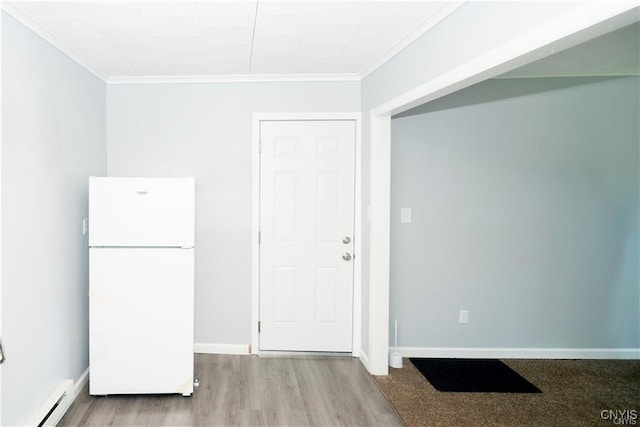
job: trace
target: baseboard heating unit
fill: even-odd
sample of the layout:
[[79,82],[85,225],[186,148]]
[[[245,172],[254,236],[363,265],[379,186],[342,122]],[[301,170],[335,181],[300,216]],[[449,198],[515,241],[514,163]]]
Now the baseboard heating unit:
[[73,401],[74,397],[74,384],[73,380],[62,380],[40,408],[35,413],[27,423],[28,427],[35,426],[56,426],[66,412]]

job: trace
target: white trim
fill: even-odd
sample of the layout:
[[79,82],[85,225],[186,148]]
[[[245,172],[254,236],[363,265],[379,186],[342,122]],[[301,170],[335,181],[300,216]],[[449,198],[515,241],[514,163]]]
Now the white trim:
[[326,112],[316,113],[311,112],[307,113],[253,113],[252,118],[252,272],[252,319],[251,323],[252,335],[252,340],[250,348],[252,354],[261,354],[259,347],[259,336],[257,328],[259,318],[259,250],[258,237],[260,222],[260,158],[258,149],[260,136],[260,121],[289,120],[351,120],[355,121],[356,132],[355,187],[354,235],[355,251],[354,265],[352,339],[352,355],[357,358],[360,353],[362,322],[361,323],[362,303],[362,256],[358,255],[362,253],[361,233],[362,213],[361,205],[362,194],[361,169],[362,165],[361,134],[361,112]]
[[638,1],[618,2],[590,2],[511,41],[390,100],[364,113],[370,114],[371,184],[371,205],[369,283],[370,297],[369,302],[369,372],[376,375],[387,374],[389,307],[388,301],[390,288],[389,277],[390,236],[389,223],[390,189],[390,116],[407,110],[528,63],[637,21]]
[[506,80],[521,79],[534,79],[557,78],[591,78],[604,77],[608,78],[615,77],[636,77],[640,76],[640,73],[626,72],[583,72],[585,73],[576,72],[574,73],[532,74],[499,75],[493,78],[496,79]]
[[353,357],[358,357],[361,349],[362,317],[362,261],[363,257],[362,252],[363,248],[362,243],[363,236],[362,231],[362,128],[361,113],[356,113],[356,137],[355,171],[354,218],[354,269],[353,282],[354,286],[353,291],[353,316],[352,353]]
[[417,106],[462,89],[471,85],[507,72],[529,63],[637,21],[638,1],[625,2],[594,2],[508,42],[501,46],[390,100],[372,110],[376,114],[388,114],[395,115]]
[[263,115],[254,113],[252,116],[252,229],[251,240],[252,248],[251,267],[252,271],[251,330],[252,340],[250,349],[252,354],[259,354],[259,340],[258,323],[260,319],[259,312],[259,293],[260,261],[259,257],[260,253],[259,246],[260,216],[260,154],[259,150],[260,136],[260,120]]
[[107,84],[161,84],[184,83],[244,83],[267,82],[324,82],[361,81],[359,75],[355,74],[253,74],[237,75],[205,75],[191,76],[187,75],[181,76],[128,76],[120,77],[114,76],[107,79]]
[[90,369],[88,366],[87,368],[75,382],[74,385],[74,395],[72,401],[78,396],[84,386],[88,383],[89,379],[89,375]]
[[635,360],[640,359],[640,349],[620,348],[605,349],[599,348],[469,348],[447,347],[398,347],[397,351],[404,357],[435,358],[487,358],[510,359],[614,359]]
[[207,354],[223,354],[242,355],[246,355],[250,354],[250,346],[246,344],[229,344],[207,343],[194,343],[194,353]]
[[360,79],[363,79],[383,65],[417,39],[439,23],[461,6],[469,0],[455,1],[448,0],[439,7],[430,15],[420,22],[404,37],[400,41],[377,57],[359,73]]
[[28,28],[47,42],[60,51],[103,82],[107,82],[107,78],[92,64],[88,63],[63,42],[47,30],[37,19],[26,12],[17,4],[14,2],[0,1],[0,8],[10,15],[19,22]]
[[371,372],[369,358],[366,352],[363,352],[365,351],[361,349],[360,353],[359,358],[361,362],[367,370],[367,371]]
[[370,183],[370,211],[369,282],[369,371],[375,375],[388,375],[388,339],[390,252],[390,167],[391,145],[391,119],[389,115],[377,115],[371,114],[370,119],[371,132]]
[[301,113],[293,112],[291,113],[253,113],[254,120],[261,121],[275,121],[282,120],[280,121],[301,120],[326,120],[330,121],[339,120],[355,120],[360,126],[361,112],[307,112]]

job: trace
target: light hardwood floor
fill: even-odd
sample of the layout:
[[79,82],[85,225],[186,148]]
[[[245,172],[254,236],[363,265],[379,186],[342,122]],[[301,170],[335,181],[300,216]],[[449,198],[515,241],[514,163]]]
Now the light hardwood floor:
[[59,425],[64,426],[110,425],[115,426],[369,426],[403,426],[402,422],[359,360],[349,357],[268,357],[196,354],[195,371],[201,382],[191,398],[178,395],[124,396],[93,397],[89,395],[87,386],[77,398]]

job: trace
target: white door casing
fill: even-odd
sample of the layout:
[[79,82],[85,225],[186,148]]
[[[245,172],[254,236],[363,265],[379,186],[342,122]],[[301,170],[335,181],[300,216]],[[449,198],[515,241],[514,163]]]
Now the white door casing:
[[317,121],[312,120],[260,121],[261,160],[260,165],[260,237],[259,310],[260,322],[259,349],[274,351],[300,351],[351,352],[353,340],[354,227],[355,187],[356,124],[354,120]]

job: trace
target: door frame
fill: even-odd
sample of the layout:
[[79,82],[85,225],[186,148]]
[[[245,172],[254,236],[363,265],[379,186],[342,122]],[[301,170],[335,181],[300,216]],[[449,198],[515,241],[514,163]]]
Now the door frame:
[[[361,133],[361,112],[321,112],[317,113],[252,113],[252,238],[252,298],[251,333],[252,339],[250,349],[250,354],[260,354],[258,326],[259,317],[260,261],[259,234],[260,226],[260,159],[259,146],[261,121],[342,121],[349,120],[355,122],[355,145],[356,149],[355,160],[354,239],[353,299],[352,340],[352,357],[359,357],[361,344],[362,282],[362,232],[362,176]],[[296,353],[294,352],[277,352],[281,354]]]

